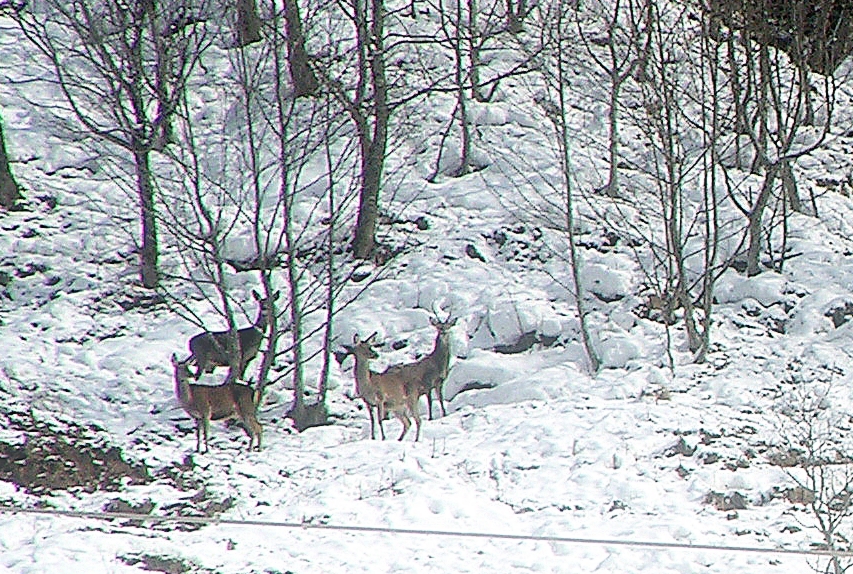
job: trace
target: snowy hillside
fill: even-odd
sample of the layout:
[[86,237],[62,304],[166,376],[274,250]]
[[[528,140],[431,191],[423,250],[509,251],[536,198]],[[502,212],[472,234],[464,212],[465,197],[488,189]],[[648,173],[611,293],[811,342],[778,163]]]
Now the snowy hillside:
[[[371,440],[367,410],[354,396],[354,359],[332,360],[327,402],[331,424],[297,432],[287,415],[293,397],[283,356],[257,416],[264,427],[263,449],[248,453],[240,426],[212,423],[210,452],[195,453],[195,425],[175,398],[171,355],[188,356],[188,341],[200,328],[185,318],[192,311],[216,329],[223,323],[191,283],[180,244],[164,231],[162,259],[166,297],[138,286],[134,243],[138,222],[113,158],[101,157],[89,135],[70,134],[59,91],[45,80],[50,73],[9,17],[0,15],[0,111],[16,177],[27,199],[23,210],[0,213],[0,572],[214,572],[218,573],[439,572],[786,573],[828,568],[826,556],[806,554],[825,547],[817,518],[840,514],[837,532],[850,541],[850,493],[853,313],[853,225],[850,82],[839,84],[831,131],[824,145],[794,162],[801,192],[813,200],[817,215],[787,213],[784,246],[776,234],[771,242],[785,266],[750,277],[731,266],[715,282],[711,342],[705,362],[695,363],[680,320],[668,326],[650,300],[652,243],[663,224],[653,213],[653,185],[642,168],[626,168],[623,178],[631,200],[592,193],[606,182],[606,113],[599,97],[602,78],[591,65],[571,78],[572,170],[579,189],[576,224],[590,326],[602,369],[593,373],[581,339],[565,233],[554,223],[547,194],[562,176],[548,114],[537,98],[545,88],[532,74],[507,79],[490,102],[471,102],[478,171],[456,178],[447,174],[460,152],[440,136],[454,105],[447,93],[417,100],[399,121],[389,162],[378,235],[395,255],[384,265],[340,257],[343,307],[335,318],[333,351],[376,332],[380,343],[373,370],[419,358],[433,349],[433,312],[459,318],[451,333],[451,370],[446,382],[447,416],[428,420],[423,400],[421,440]],[[221,94],[230,65],[220,46],[213,67],[197,74],[192,109],[204,138],[239,112]],[[237,326],[249,325],[257,312],[250,292],[260,286],[255,272],[228,271],[239,305]],[[50,514],[50,510],[207,519],[196,523],[81,518]],[[622,152],[633,167],[653,156],[627,119]],[[293,209],[306,223],[323,219],[312,163],[305,201]],[[511,69],[517,50],[491,52],[490,70]],[[838,484],[816,494],[805,487],[817,468]],[[725,230],[745,222],[731,204],[719,213]],[[321,368],[316,356],[304,362],[312,397]],[[235,231],[226,248],[254,255],[245,236]],[[721,259],[735,254],[736,239],[721,239]],[[432,12],[417,21],[425,30],[438,25]],[[312,349],[323,348],[319,329],[307,336]],[[393,417],[384,423],[390,439],[401,427]],[[441,146],[445,168],[431,179]],[[304,273],[317,273],[314,258],[307,254]],[[284,270],[272,274],[278,288],[285,284]],[[743,174],[744,187],[754,184],[754,174]],[[222,368],[202,381],[216,384]]]

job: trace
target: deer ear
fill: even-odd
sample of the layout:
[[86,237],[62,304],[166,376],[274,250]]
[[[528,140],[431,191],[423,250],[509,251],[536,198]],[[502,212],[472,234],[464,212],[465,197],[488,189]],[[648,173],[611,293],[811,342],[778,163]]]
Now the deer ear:
[[432,315],[429,319],[432,326],[437,327],[438,325],[438,321],[436,317],[432,317]]
[[457,318],[453,318],[450,322],[449,321],[448,328],[455,326],[458,320],[458,316]]
[[376,343],[376,337],[378,336],[378,332],[374,332],[374,333],[370,335],[366,341],[367,344],[371,345],[375,345]]
[[280,295],[280,291],[277,291],[273,294],[272,299],[274,301],[278,300],[278,299]]
[[359,345],[361,341],[361,340],[358,334],[354,334],[353,339],[353,345]]

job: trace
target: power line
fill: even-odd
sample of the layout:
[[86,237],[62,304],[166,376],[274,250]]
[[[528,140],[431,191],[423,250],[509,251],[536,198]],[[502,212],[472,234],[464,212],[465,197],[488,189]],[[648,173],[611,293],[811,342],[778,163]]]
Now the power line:
[[662,550],[713,551],[737,553],[774,554],[843,558],[853,558],[853,552],[822,549],[811,549],[807,550],[744,546],[724,546],[709,544],[696,544],[616,539],[534,535],[398,528],[327,524],[307,521],[298,522],[237,519],[224,519],[212,517],[179,517],[148,515],[125,512],[98,512],[24,508],[0,505],[0,513],[63,517],[103,520],[128,520],[161,523],[177,523],[207,525],[219,525],[321,530],[364,533],[488,539],[607,546],[616,546]]

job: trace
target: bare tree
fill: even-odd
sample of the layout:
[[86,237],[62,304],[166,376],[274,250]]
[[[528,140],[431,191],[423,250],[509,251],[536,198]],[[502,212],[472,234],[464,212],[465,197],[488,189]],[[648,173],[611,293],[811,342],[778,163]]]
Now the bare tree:
[[351,0],[346,7],[355,31],[355,76],[353,85],[347,85],[327,74],[324,81],[346,110],[354,124],[360,147],[359,202],[356,225],[352,247],[354,258],[365,259],[372,257],[376,246],[376,231],[378,216],[380,191],[384,173],[391,112],[386,74],[385,26],[387,17],[384,0]]
[[[182,263],[169,278],[175,296],[183,292],[174,284],[205,297],[207,306],[231,329],[241,326],[240,321],[228,318],[245,298],[246,273],[255,275],[265,298],[280,290],[277,312],[270,319],[255,378],[257,401],[264,401],[271,386],[282,382],[294,394],[288,412],[298,430],[326,423],[326,393],[332,344],[332,323],[345,273],[336,268],[337,255],[343,252],[336,231],[354,196],[351,188],[337,183],[352,166],[353,145],[338,145],[340,127],[349,125],[333,98],[294,98],[288,75],[288,46],[282,13],[275,13],[265,22],[263,50],[248,46],[229,51],[231,70],[227,75],[205,83],[206,89],[220,89],[223,100],[233,102],[220,116],[195,120],[191,100],[181,109],[181,144],[170,151],[176,169],[174,180],[162,193],[170,199],[162,217],[170,237],[178,244]],[[315,391],[311,379],[316,371],[319,382]],[[312,169],[323,162],[330,172]],[[181,313],[193,320],[188,305]],[[176,307],[180,307],[180,296],[171,297]],[[328,183],[327,193],[316,191]]]
[[[620,194],[618,173],[620,168],[619,145],[619,120],[623,86],[632,76],[642,78],[645,69],[650,37],[650,31],[647,25],[648,0],[615,0],[615,2],[595,2],[584,7],[584,13],[602,25],[604,30],[591,34],[584,30],[590,23],[587,18],[579,17],[576,21],[579,34],[589,57],[607,77],[609,90],[607,99],[609,140],[608,180],[603,189],[606,195],[617,198]],[[600,54],[598,48],[603,48],[604,54]]]
[[779,492],[791,503],[801,505],[807,509],[813,520],[808,526],[818,534],[820,541],[816,545],[830,553],[826,565],[813,565],[814,571],[835,574],[851,571],[850,558],[843,558],[838,554],[851,552],[851,544],[846,534],[853,522],[853,454],[849,443],[839,429],[847,426],[846,416],[835,409],[831,396],[834,390],[833,378],[839,374],[838,370],[826,365],[819,365],[809,368],[802,364],[794,363],[788,365],[785,384],[789,389],[776,409],[780,417],[778,434],[781,440],[777,451],[771,454],[771,461],[784,468],[794,485]]
[[[796,160],[822,146],[829,131],[834,105],[835,80],[830,74],[817,78],[810,70],[810,62],[815,58],[825,61],[827,47],[816,48],[813,29],[826,30],[825,17],[832,13],[833,1],[826,0],[816,12],[814,3],[794,2],[789,4],[766,0],[744,3],[737,0],[712,3],[710,17],[718,26],[716,34],[727,38],[729,78],[728,82],[735,105],[738,132],[748,140],[746,150],[752,157],[748,167],[752,173],[763,176],[759,188],[746,196],[732,187],[731,200],[747,219],[746,273],[751,276],[760,273],[762,247],[770,246],[765,228],[766,213],[773,201],[786,201],[794,211],[803,211],[804,207],[798,194],[794,168]],[[822,111],[820,125],[815,125],[815,105]],[[734,12],[740,16],[740,21],[733,18]],[[736,186],[748,190],[750,186]]]
[[719,158],[717,145],[721,137],[726,110],[721,94],[720,54],[713,43],[708,43],[701,25],[694,20],[688,7],[677,5],[663,7],[647,1],[642,8],[642,25],[646,34],[639,56],[642,62],[642,73],[626,80],[639,95],[640,104],[629,116],[643,135],[648,152],[634,181],[635,198],[631,198],[635,209],[645,209],[656,204],[651,220],[637,227],[629,218],[620,222],[642,239],[643,249],[636,250],[651,291],[647,306],[661,314],[666,330],[670,367],[675,366],[672,350],[671,326],[682,320],[688,348],[697,362],[704,360],[710,344],[715,280],[729,262],[719,254],[721,199],[718,194]]
[[[558,247],[554,247],[550,250],[568,266],[569,282],[552,275],[573,297],[578,319],[581,340],[591,371],[596,372],[601,368],[601,359],[597,351],[590,321],[591,307],[583,279],[583,253],[579,245],[578,187],[572,155],[572,141],[574,134],[570,119],[571,103],[567,86],[572,63],[569,57],[575,41],[570,34],[573,5],[569,2],[559,1],[540,11],[539,29],[542,35],[533,51],[541,56],[539,69],[545,90],[536,96],[536,102],[549,120],[551,131],[543,134],[545,148],[552,151],[557,177],[530,178],[529,171],[513,160],[506,162],[505,167],[511,179],[519,182],[520,193],[516,204],[511,206],[517,217],[538,223],[558,232],[562,236]],[[501,196],[503,202],[513,200]]]
[[186,26],[174,16],[193,11],[189,0],[152,0],[128,3],[85,0],[70,3],[59,0],[34,0],[16,14],[16,20],[27,39],[44,55],[55,72],[56,82],[72,114],[86,130],[108,144],[124,151],[133,169],[133,179],[139,203],[140,235],[140,278],[143,286],[154,289],[159,283],[158,259],[159,255],[154,177],[151,167],[151,152],[165,148],[171,138],[172,120],[188,76],[193,72],[207,42],[206,28],[198,20]]
[[[476,0],[448,3],[440,0],[430,5],[439,19],[439,32],[435,37],[434,48],[447,49],[453,56],[452,74],[446,86],[440,77],[431,91],[437,93],[452,92],[455,97],[455,106],[447,127],[442,135],[434,170],[427,180],[434,182],[442,172],[456,178],[484,168],[483,162],[476,159],[474,144],[477,132],[475,123],[470,112],[475,109],[473,102],[488,102],[494,97],[501,80],[529,72],[531,57],[527,57],[513,69],[500,75],[494,73],[484,81],[482,75],[483,71],[482,54],[492,46],[504,49],[506,32],[499,2],[486,3],[485,8]],[[445,144],[458,124],[459,138],[459,158],[457,165],[446,165]]]
[[[661,224],[660,231],[647,234],[648,252],[654,263],[646,269],[648,281],[655,289],[654,297],[660,302],[668,335],[675,308],[682,308],[689,350],[696,352],[701,348],[702,340],[697,322],[691,290],[692,280],[686,263],[689,255],[688,244],[696,219],[690,219],[685,189],[695,176],[694,168],[701,155],[690,156],[684,143],[690,140],[690,119],[683,112],[681,104],[686,88],[683,80],[686,76],[685,61],[673,55],[683,49],[690,32],[684,26],[686,8],[675,6],[662,13],[654,3],[647,2],[643,8],[643,17],[648,37],[644,58],[644,73],[638,85],[642,104],[633,118],[644,135],[650,151],[646,164],[644,184],[657,204],[655,215]],[[640,197],[637,204],[651,198]]]
[[[558,146],[561,156],[561,171],[563,175],[563,185],[565,216],[565,230],[568,236],[569,254],[578,316],[581,328],[582,342],[593,372],[598,372],[601,362],[593,343],[588,324],[588,314],[581,276],[581,261],[575,233],[575,204],[571,154],[571,136],[567,113],[569,104],[567,100],[566,88],[567,84],[566,79],[568,64],[566,57],[567,46],[562,35],[558,35],[555,53],[556,77],[552,76],[551,89],[556,91],[558,107],[550,116],[556,130]],[[561,34],[566,15],[566,6],[559,6],[557,16],[556,33]]]

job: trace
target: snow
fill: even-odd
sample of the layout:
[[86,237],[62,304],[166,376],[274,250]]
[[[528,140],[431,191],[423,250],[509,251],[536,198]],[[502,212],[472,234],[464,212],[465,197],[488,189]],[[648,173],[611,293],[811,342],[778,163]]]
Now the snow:
[[[416,166],[393,191],[392,212],[429,218],[429,230],[403,231],[413,240],[389,269],[362,268],[378,279],[336,317],[335,348],[376,331],[381,344],[375,370],[429,353],[435,334],[428,320],[437,309],[461,318],[452,332],[452,368],[444,388],[449,414],[424,423],[420,442],[370,441],[368,415],[352,395],[353,360],[334,363],[329,398],[334,424],[296,433],[285,416],[292,391],[280,382],[272,387],[258,415],[265,432],[262,452],[244,452],[246,438],[239,429],[213,423],[210,453],[196,455],[193,423],[174,399],[170,355],[187,356],[187,340],[199,329],[164,307],[124,309],[122,296],[135,295],[132,240],[136,222],[118,207],[127,196],[89,146],[59,138],[33,101],[54,101],[59,96],[41,83],[0,84],[6,138],[14,156],[30,160],[14,168],[32,202],[27,211],[0,214],[0,270],[13,275],[0,297],[0,398],[9,409],[61,429],[76,421],[133,461],[145,462],[156,479],[147,484],[123,484],[115,491],[74,489],[35,494],[0,480],[0,505],[100,512],[116,501],[153,504],[153,516],[229,500],[213,517],[252,521],[251,526],[215,522],[200,528],[0,512],[0,572],[146,572],[141,556],[179,559],[198,572],[584,572],[654,574],[803,572],[816,560],[804,556],[261,526],[256,521],[806,550],[821,542],[806,508],[773,493],[793,486],[792,471],[771,463],[769,453],[787,438],[784,410],[794,396],[826,391],[825,408],[841,416],[851,411],[851,322],[836,327],[827,314],[850,303],[853,202],[834,190],[816,196],[819,217],[793,216],[789,242],[793,254],[782,270],[749,277],[730,269],[717,280],[712,349],[705,364],[693,364],[680,324],[668,328],[638,312],[647,284],[634,250],[625,242],[602,248],[601,229],[579,227],[590,246],[581,250],[583,287],[591,294],[593,340],[604,368],[591,375],[580,340],[569,264],[540,247],[564,245],[549,226],[536,237],[515,203],[529,184],[554,176],[553,158],[539,146],[543,121],[531,98],[502,86],[499,102],[473,105],[468,114],[486,137],[522,143],[530,165],[551,167],[518,184],[509,169],[426,183],[439,144],[420,141],[417,160],[395,156],[392,161]],[[851,163],[840,138],[830,153],[803,158],[797,166],[804,186]],[[9,41],[15,28],[1,17],[4,50],[13,54],[3,72],[25,77],[26,44]],[[234,110],[215,108],[223,98],[214,86],[197,93],[197,119],[238,116]],[[252,276],[234,273],[229,280],[246,301],[240,324],[252,320]],[[721,511],[705,501],[709,493],[742,494],[748,508]],[[232,256],[251,258],[255,247],[246,235],[236,234],[225,247]],[[533,332],[540,337],[529,349],[509,355],[494,350]],[[184,301],[215,330],[222,321],[203,301]],[[601,179],[599,159],[576,165],[581,183]],[[33,438],[20,430],[0,429],[0,443],[22,445]],[[478,151],[477,163],[512,162],[495,149]],[[191,483],[182,485],[167,474],[188,460]],[[491,240],[501,230],[520,250],[514,254]],[[585,120],[588,132],[601,132],[602,110]],[[450,142],[441,169],[451,168],[459,153]],[[848,421],[836,430],[841,445],[849,444]],[[619,212],[629,221],[645,216],[627,205]],[[164,250],[164,266],[179,265],[174,249]],[[666,338],[672,336],[675,369],[670,371]],[[641,157],[648,151],[626,144],[625,156]],[[58,199],[54,209],[34,199],[43,194]],[[465,255],[467,245],[475,245],[485,262]],[[223,374],[203,375],[200,384],[217,384]],[[385,422],[389,438],[399,434],[398,421]],[[694,453],[674,452],[681,439]],[[579,76],[582,89],[597,79]],[[308,219],[309,202],[296,211]],[[446,109],[431,114],[447,122]]]

